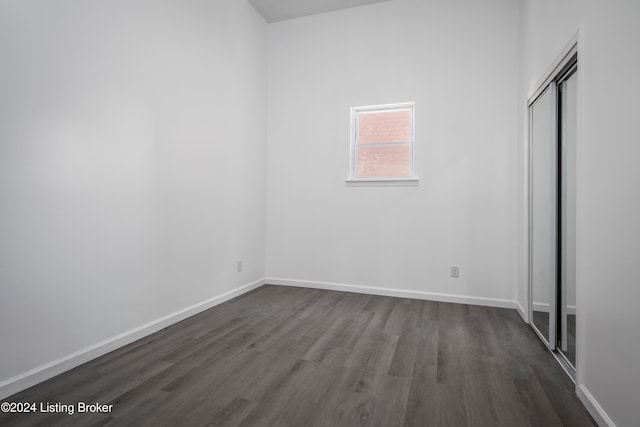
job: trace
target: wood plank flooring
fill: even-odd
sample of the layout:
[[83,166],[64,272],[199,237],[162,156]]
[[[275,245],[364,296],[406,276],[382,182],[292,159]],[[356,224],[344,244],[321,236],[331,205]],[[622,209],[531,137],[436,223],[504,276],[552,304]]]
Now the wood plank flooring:
[[113,411],[103,414],[73,413],[0,414],[2,426],[310,426],[596,426],[574,393],[574,385],[514,310],[278,286],[265,286],[158,332],[11,397],[4,401],[73,404],[79,402],[113,404]]

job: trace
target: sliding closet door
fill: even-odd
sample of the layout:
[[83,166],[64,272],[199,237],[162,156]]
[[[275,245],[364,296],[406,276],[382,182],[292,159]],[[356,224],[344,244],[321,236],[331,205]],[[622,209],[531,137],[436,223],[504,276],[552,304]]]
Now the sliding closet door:
[[533,326],[549,347],[554,350],[556,341],[556,289],[557,267],[556,263],[557,227],[557,156],[556,109],[556,86],[553,82],[529,107],[530,122],[530,263],[531,309]]
[[571,366],[575,368],[576,334],[576,155],[577,133],[577,75],[575,67],[558,83],[560,144],[560,228],[559,232],[560,244],[560,272],[559,276],[560,284],[558,350],[563,354]]

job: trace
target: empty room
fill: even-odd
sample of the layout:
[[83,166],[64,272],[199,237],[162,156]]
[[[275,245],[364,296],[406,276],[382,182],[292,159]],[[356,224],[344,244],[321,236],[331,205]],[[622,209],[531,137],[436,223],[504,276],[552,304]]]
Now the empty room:
[[633,427],[639,425],[640,279],[631,269],[640,259],[640,107],[640,2],[627,0],[0,0],[0,426],[570,426]]

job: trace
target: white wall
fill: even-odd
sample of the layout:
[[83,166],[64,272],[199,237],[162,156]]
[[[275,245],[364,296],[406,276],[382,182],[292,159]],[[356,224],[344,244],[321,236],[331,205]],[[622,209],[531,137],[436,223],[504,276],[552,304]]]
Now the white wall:
[[[267,277],[336,283],[403,290],[512,300],[516,299],[517,247],[517,114],[516,110],[517,70],[517,3],[509,0],[474,1],[397,0],[269,25],[269,104],[267,242]],[[416,127],[415,170],[420,179],[419,187],[345,187],[349,161],[349,106],[416,101]],[[450,265],[461,265],[461,279],[450,279]]]
[[[634,0],[597,1],[557,0],[524,0],[522,4],[522,47],[520,104],[524,104],[528,95],[547,68],[580,26],[579,65],[581,96],[578,102],[582,116],[579,122],[578,159],[578,246],[577,271],[578,341],[577,384],[579,392],[584,398],[588,392],[600,408],[605,421],[618,426],[636,426],[640,416],[637,393],[640,377],[637,363],[640,358],[640,317],[637,306],[640,296],[637,273],[633,269],[640,255],[640,228],[637,224],[640,213],[640,169],[636,166],[640,154],[637,101],[640,97],[640,82],[637,77],[640,66],[640,53],[637,43],[640,38],[640,28],[637,24],[640,13],[640,3]],[[521,280],[519,296],[524,295],[526,282]],[[520,263],[519,277],[523,277],[524,264]],[[524,146],[524,133],[520,141]]]
[[[13,0],[0,3],[0,198],[0,385],[16,376],[263,277],[264,270],[267,32],[265,22],[248,3],[231,0],[133,1]],[[244,272],[236,273],[236,260],[244,260]]]

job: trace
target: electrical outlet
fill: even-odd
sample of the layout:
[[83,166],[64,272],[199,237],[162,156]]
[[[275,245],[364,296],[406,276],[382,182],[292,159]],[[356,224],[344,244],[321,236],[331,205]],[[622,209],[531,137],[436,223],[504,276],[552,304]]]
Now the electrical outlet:
[[243,269],[243,265],[242,261],[237,261],[237,272],[241,272]]
[[460,276],[460,267],[458,266],[451,266],[451,277],[454,278],[459,278]]

